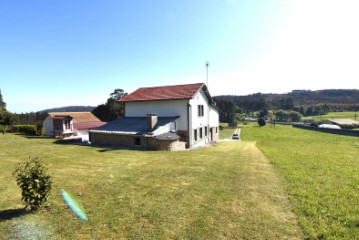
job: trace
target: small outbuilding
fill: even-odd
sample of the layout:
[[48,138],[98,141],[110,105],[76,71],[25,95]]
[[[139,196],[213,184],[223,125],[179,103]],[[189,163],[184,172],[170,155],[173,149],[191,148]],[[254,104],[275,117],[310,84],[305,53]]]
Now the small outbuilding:
[[354,125],[358,127],[359,127],[359,122],[351,119],[333,119],[331,120],[327,120],[330,122],[335,125]]
[[50,112],[43,122],[43,126],[45,129],[45,136],[49,136],[62,139],[67,139],[76,138],[80,139],[84,142],[89,140],[89,130],[102,126],[107,123],[101,121],[95,116],[90,112]]

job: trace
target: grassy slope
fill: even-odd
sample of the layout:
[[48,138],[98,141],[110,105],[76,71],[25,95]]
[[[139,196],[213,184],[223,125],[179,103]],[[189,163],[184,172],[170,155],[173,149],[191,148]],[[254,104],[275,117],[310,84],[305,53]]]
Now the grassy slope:
[[319,121],[331,119],[340,119],[344,118],[351,119],[355,120],[355,114],[356,116],[356,120],[359,121],[359,112],[329,112],[328,114],[324,115],[317,116],[313,116],[303,117],[303,119],[313,119],[317,121]]
[[324,238],[359,239],[359,138],[342,136],[292,128],[291,126],[261,127],[253,126],[242,129],[242,140],[256,140],[258,146],[275,166],[281,177],[300,222],[307,235],[311,238]]
[[[19,239],[28,235],[65,239],[153,238],[154,239],[270,239],[301,238],[302,234],[296,219],[290,208],[286,197],[275,175],[272,167],[252,142],[237,142],[221,144],[193,151],[165,152],[118,150],[79,146],[54,144],[52,139],[26,138],[21,136],[8,134],[4,135],[0,134],[0,236]],[[37,156],[49,165],[49,170],[53,176],[54,184],[48,208],[34,214],[21,214],[15,216],[22,205],[20,201],[20,192],[11,173],[14,169],[15,163],[26,159],[30,156]],[[74,195],[86,210],[90,222],[81,222],[71,213],[61,199],[60,192],[61,187]]]

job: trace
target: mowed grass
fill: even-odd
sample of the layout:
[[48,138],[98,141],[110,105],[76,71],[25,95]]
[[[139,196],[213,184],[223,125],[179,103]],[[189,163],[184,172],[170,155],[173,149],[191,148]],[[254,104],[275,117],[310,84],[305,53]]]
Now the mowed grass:
[[[303,234],[281,185],[275,174],[273,167],[256,147],[254,142],[229,142],[191,151],[170,152],[160,151],[138,151],[55,144],[54,140],[45,138],[32,138],[9,134],[0,134],[0,235],[5,239],[301,239]],[[23,206],[20,200],[20,192],[11,173],[18,162],[27,160],[29,156],[37,157],[49,165],[49,171],[53,177],[53,188],[47,207],[35,214],[25,214],[20,210]],[[76,197],[86,211],[89,221],[83,223],[67,208],[60,195],[61,188]]]
[[276,125],[276,127],[258,127],[254,124],[242,129],[242,140],[256,140],[259,148],[275,167],[289,196],[290,200],[307,237],[311,239],[359,239],[359,138],[336,135],[294,128],[288,126]]
[[355,117],[358,122],[359,120],[359,111],[357,112],[330,112],[325,115],[313,116],[303,117],[303,119],[313,119],[317,121],[327,120],[332,119],[350,119],[355,120]]

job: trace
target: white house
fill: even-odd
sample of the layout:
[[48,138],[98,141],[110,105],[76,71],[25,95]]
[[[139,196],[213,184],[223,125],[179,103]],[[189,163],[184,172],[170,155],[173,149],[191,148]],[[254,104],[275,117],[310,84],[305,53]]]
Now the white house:
[[43,126],[45,129],[45,136],[49,136],[53,137],[66,139],[69,138],[80,138],[84,141],[88,141],[89,135],[88,130],[99,127],[107,123],[101,121],[90,112],[50,112],[43,122]]
[[103,126],[90,131],[90,140],[93,144],[100,145],[112,145],[137,146],[146,149],[169,149],[167,150],[190,148],[198,147],[218,140],[219,136],[219,115],[218,110],[204,83],[198,83],[194,84],[141,88],[140,88],[118,101],[125,104],[125,117],[118,119]]

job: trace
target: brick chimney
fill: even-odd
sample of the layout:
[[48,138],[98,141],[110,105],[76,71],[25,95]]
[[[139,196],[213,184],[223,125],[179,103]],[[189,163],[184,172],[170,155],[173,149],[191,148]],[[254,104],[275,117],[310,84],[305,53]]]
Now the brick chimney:
[[156,113],[149,113],[151,114],[147,114],[147,121],[148,129],[149,131],[153,131],[155,129],[158,119],[158,114]]

